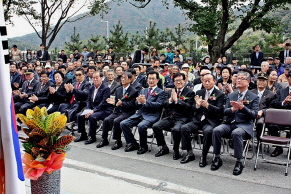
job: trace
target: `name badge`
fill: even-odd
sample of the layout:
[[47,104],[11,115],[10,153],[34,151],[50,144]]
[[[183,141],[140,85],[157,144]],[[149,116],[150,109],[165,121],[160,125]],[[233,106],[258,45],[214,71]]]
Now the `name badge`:
[[33,87],[28,87],[28,89],[33,89]]

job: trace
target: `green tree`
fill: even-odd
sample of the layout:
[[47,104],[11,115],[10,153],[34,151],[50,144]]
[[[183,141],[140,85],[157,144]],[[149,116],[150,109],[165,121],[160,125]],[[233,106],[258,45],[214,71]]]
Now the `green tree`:
[[128,44],[129,38],[129,34],[128,32],[124,33],[123,28],[119,21],[114,27],[113,25],[113,30],[110,30],[110,35],[108,39],[106,37],[102,37],[105,39],[106,44],[110,47],[112,47],[115,51],[122,52],[126,52],[132,49],[128,47],[130,46]]
[[89,49],[93,48],[96,52],[96,50],[101,50],[105,49],[105,42],[103,38],[102,39],[101,35],[95,35],[97,36],[93,36],[88,40],[87,47]]
[[69,52],[73,52],[76,49],[78,49],[80,52],[82,48],[82,41],[80,41],[80,36],[79,32],[78,34],[76,34],[76,30],[74,26],[74,33],[71,37],[71,41],[69,42],[65,42],[65,47]]
[[[226,51],[231,48],[236,41],[241,37],[246,30],[251,28],[254,30],[263,30],[267,32],[271,32],[272,28],[279,25],[279,19],[275,18],[269,18],[267,14],[281,8],[286,8],[286,4],[291,2],[291,0],[266,0],[263,2],[259,0],[252,0],[248,1],[242,0],[233,1],[227,0],[223,0],[219,1],[215,0],[190,1],[182,0],[173,0],[175,6],[183,10],[188,18],[194,22],[190,24],[189,29],[190,31],[195,33],[200,36],[203,36],[208,46],[208,51],[210,56],[213,61],[220,56],[225,54]],[[131,4],[139,8],[143,8],[153,0],[132,0]],[[163,0],[165,6],[169,5],[170,0]],[[235,26],[235,22],[240,23]],[[123,0],[119,0],[117,1],[123,2]],[[231,32],[231,34],[227,33]]]

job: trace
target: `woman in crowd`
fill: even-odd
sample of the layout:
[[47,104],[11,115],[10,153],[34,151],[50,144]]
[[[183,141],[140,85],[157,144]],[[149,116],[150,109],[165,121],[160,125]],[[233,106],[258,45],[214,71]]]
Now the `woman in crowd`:
[[228,67],[223,67],[221,70],[221,78],[217,81],[217,85],[219,89],[223,92],[226,92],[225,87],[227,84],[231,84],[232,83],[231,76],[231,69]]
[[268,69],[267,73],[268,75],[268,84],[266,88],[267,89],[268,89],[274,92],[275,93],[280,89],[282,89],[282,85],[278,83],[277,82],[278,74],[277,76],[277,71],[274,69]]
[[52,101],[52,105],[48,110],[48,114],[58,111],[59,105],[62,103],[69,103],[69,99],[67,99],[67,95],[66,88],[65,90],[63,79],[64,81],[64,74],[60,71],[55,71],[54,76],[55,84],[51,87],[49,87],[49,97],[48,97],[51,103]]
[[159,59],[159,55],[156,47],[154,47],[153,46],[152,51],[150,55],[150,57],[155,59]]
[[103,59],[108,60],[110,59],[108,59],[109,55],[109,51],[107,50],[106,50],[104,55],[103,58]]
[[[182,61],[183,63],[183,56],[181,54],[180,50],[176,50],[175,52],[175,56],[173,57],[178,56],[181,63]],[[173,60],[173,62],[174,62],[174,61]]]
[[119,59],[119,61],[120,63],[124,61],[124,57],[122,55]]
[[26,53],[26,59],[29,64],[32,60],[32,53],[30,49],[28,49]]
[[35,49],[32,54],[32,60],[36,60],[37,58],[37,51]]
[[203,60],[203,62],[202,62],[204,66],[207,66],[211,71],[212,67],[212,64],[210,62],[210,57],[206,56]]

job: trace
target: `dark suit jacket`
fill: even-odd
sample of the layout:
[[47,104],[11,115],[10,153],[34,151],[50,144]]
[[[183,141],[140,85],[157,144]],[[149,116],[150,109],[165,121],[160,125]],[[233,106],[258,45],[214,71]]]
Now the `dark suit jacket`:
[[[44,50],[44,52],[43,57],[42,54],[42,50],[38,50],[40,51],[37,51],[37,59],[38,59],[42,61],[50,60],[50,56],[47,50]],[[42,55],[42,58],[39,57],[41,57]]]
[[125,95],[123,95],[123,87],[121,86],[116,89],[115,98],[115,102],[117,102],[119,98],[122,102],[122,105],[120,106],[114,106],[114,113],[124,115],[125,118],[127,118],[134,114],[136,111],[135,102],[138,95],[138,91],[134,88],[131,86],[129,86],[125,93]]
[[[114,80],[110,88],[110,95],[114,95],[116,91],[117,88],[121,86],[121,84],[115,80]],[[102,82],[107,86],[109,85],[109,83],[107,80],[106,82]]]
[[38,97],[38,101],[34,103],[36,104],[38,104],[36,105],[45,103],[49,104],[50,102],[48,97],[49,95],[49,87],[53,85],[53,82],[52,84],[49,80],[43,87],[44,88],[41,88],[42,82],[40,82],[38,83],[38,87],[36,95]]
[[[185,86],[180,95],[180,97],[176,104],[175,102],[169,103],[169,99],[171,96],[171,94],[172,90],[168,90],[166,93],[166,97],[163,106],[164,104],[164,117],[168,117],[171,116],[180,118],[186,121],[187,120],[192,117],[193,113],[191,108],[193,104],[194,100],[195,92],[192,90],[186,87]],[[175,87],[175,89],[177,93],[177,89]]]
[[[280,62],[283,64],[284,64],[284,60],[285,56],[284,57],[285,50],[282,51],[281,50],[278,57],[280,58]],[[291,57],[291,50],[289,50],[289,57]]]
[[16,73],[10,75],[11,81],[10,79],[11,83],[11,86],[12,90],[16,90],[19,88],[17,88],[12,84],[17,83],[18,83],[20,87],[21,80],[21,76],[18,72],[14,72]]
[[257,114],[259,106],[259,97],[250,91],[248,90],[243,99],[243,100],[248,102],[244,103],[244,107],[243,109],[232,112],[231,108],[232,108],[230,101],[237,101],[238,97],[238,90],[237,90],[227,95],[226,104],[224,110],[224,114],[226,117],[225,123],[228,124],[232,123],[233,119],[234,120],[234,124],[239,124],[239,127],[243,128],[249,135],[253,135],[253,123],[257,116]]
[[250,55],[251,61],[251,65],[256,66],[260,66],[263,58],[264,58],[264,53],[260,51],[259,52],[258,58],[256,55],[256,52],[254,52]]
[[[195,113],[194,114],[193,121],[194,123],[198,123],[200,122],[203,115],[204,115],[206,120],[208,121],[211,126],[215,127],[221,123],[222,122],[223,112],[223,108],[225,101],[225,97],[224,93],[219,90],[215,88],[214,88],[208,99],[209,106],[208,109],[202,106],[201,106],[198,108],[196,108],[196,102],[193,103],[193,109]],[[205,99],[206,89],[204,88],[202,89],[197,91],[195,95],[202,96],[202,99]]]
[[140,92],[142,88],[142,85],[139,83],[135,81],[136,82],[131,83],[131,86],[135,88],[138,92]]
[[199,77],[200,78],[195,78],[193,84],[194,86],[198,84],[199,84],[203,83],[201,82],[201,78]]
[[[143,118],[144,119],[153,123],[157,121],[159,118],[162,111],[163,105],[164,99],[165,101],[166,94],[163,90],[157,87],[156,87],[154,91],[152,91],[151,95],[147,98],[146,103],[142,104],[137,104],[139,103],[135,102],[135,105],[138,109],[137,113],[131,116],[132,119],[142,116]],[[140,95],[144,95],[147,96],[148,90],[148,88],[147,88],[140,90]]]
[[99,112],[103,111],[109,113],[109,115],[113,108],[106,102],[107,98],[110,98],[110,89],[106,85],[102,83],[100,86],[94,99],[93,100],[94,94],[95,86],[93,85],[90,87],[87,100],[87,104],[86,109],[91,109],[95,112]]
[[74,96],[76,101],[86,101],[88,98],[89,89],[91,86],[92,85],[88,82],[84,80],[80,85],[78,90],[77,88],[76,90],[76,87],[78,83],[79,82],[74,82],[73,84],[74,88],[72,92],[68,93],[68,97],[70,100],[73,94]]
[[33,79],[31,83],[30,82],[30,86],[28,80],[25,80],[23,83],[22,87],[22,91],[20,92],[28,94],[27,95],[27,97],[21,99],[18,95],[14,96],[15,101],[17,101],[30,102],[29,97],[36,94],[37,93],[38,85],[39,81],[38,81],[35,79]]
[[288,95],[289,97],[289,87],[286,88],[278,90],[276,94],[276,98],[273,102],[272,105],[274,108],[283,109],[291,109],[291,104],[289,103],[282,105],[282,103],[285,99]]
[[[50,94],[50,92],[48,97],[49,99],[49,101],[55,105],[60,105],[62,103],[68,103],[70,102],[70,98],[68,98],[68,95],[64,86],[65,82],[63,82],[59,88],[58,88],[54,94]],[[56,88],[56,87],[55,83],[52,87]]]
[[147,82],[145,76],[142,75],[138,75],[136,78],[135,82],[136,82],[140,83],[143,88],[146,88],[147,84]]
[[[141,50],[136,50],[134,54],[134,55],[133,59],[132,64],[136,63],[140,63],[141,61],[141,54],[142,56]],[[144,61],[143,59],[142,64]]]
[[[276,98],[275,92],[274,94],[272,91],[265,89],[262,96],[260,101],[259,104],[259,110],[263,110],[264,115],[265,113],[265,111],[272,106],[271,105],[272,101]],[[254,89],[250,91],[254,93],[254,94],[258,95],[258,90],[256,89]]]

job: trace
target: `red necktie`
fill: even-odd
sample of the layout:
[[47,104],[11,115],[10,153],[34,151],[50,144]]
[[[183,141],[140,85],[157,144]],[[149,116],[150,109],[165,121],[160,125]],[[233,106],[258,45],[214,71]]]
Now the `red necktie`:
[[[75,96],[73,95],[70,101],[70,105],[71,104],[74,102]],[[76,87],[76,89],[79,89],[80,83],[79,81]]]
[[150,88],[148,89],[147,98],[150,96],[152,88]]
[[178,89],[177,97],[179,98],[181,93],[180,89],[179,91]]

